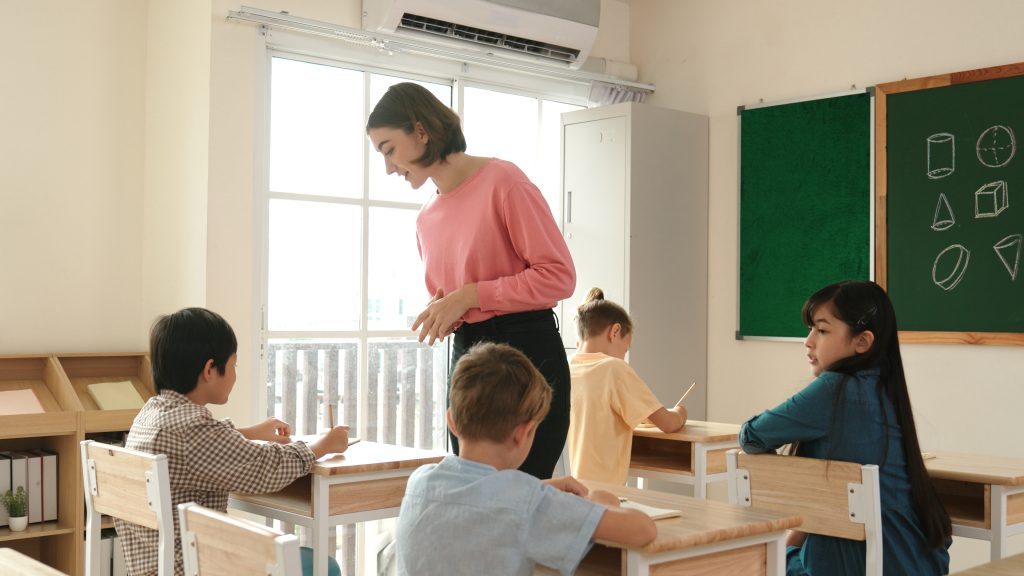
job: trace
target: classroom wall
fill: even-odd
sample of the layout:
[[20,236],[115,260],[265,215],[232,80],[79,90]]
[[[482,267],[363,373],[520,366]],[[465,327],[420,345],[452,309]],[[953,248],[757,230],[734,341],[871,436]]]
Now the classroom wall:
[[143,161],[146,76],[147,4],[122,0],[95,0],[87,3],[43,0],[5,3],[8,24],[0,38],[2,59],[0,122],[0,200],[0,354],[52,352],[138,350],[144,341],[139,334],[142,295]]
[[[984,0],[968,3],[951,0],[925,0],[844,2],[808,0],[709,2],[698,0],[633,0],[630,5],[630,60],[640,68],[640,80],[658,85],[651,103],[711,116],[709,226],[709,419],[739,423],[763,409],[777,404],[810,380],[802,343],[738,341],[733,337],[737,324],[737,106],[819,95],[901,79],[1024,61],[1024,44],[1010,40],[1019,37],[1018,23],[1024,20],[1024,4],[1011,0]],[[1024,457],[1015,427],[1024,398],[1024,347],[953,345],[903,345],[903,351],[922,447]],[[958,539],[952,551],[953,570],[988,561],[987,544]],[[814,230],[828,222],[808,223],[808,242],[815,242]],[[1011,539],[1011,552],[1024,551],[1024,539]]]
[[[220,226],[207,220],[210,92],[211,0],[148,0],[147,29],[143,204],[142,309],[139,332],[144,338],[155,317],[188,306],[203,306],[206,302],[206,256],[208,232],[216,240]],[[147,348],[149,340],[143,339],[141,350]]]

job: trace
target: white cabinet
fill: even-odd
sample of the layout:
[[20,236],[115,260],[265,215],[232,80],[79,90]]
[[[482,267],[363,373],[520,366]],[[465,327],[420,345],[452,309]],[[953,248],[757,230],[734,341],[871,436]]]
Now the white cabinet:
[[708,117],[641,104],[625,103],[562,114],[563,231],[577,270],[577,285],[575,295],[561,304],[561,325],[565,348],[576,348],[576,309],[592,286],[601,287],[607,298],[625,306],[634,321],[634,337],[629,361],[664,404],[673,405],[692,380],[699,383],[687,400],[691,418],[704,419],[706,412],[707,356]]

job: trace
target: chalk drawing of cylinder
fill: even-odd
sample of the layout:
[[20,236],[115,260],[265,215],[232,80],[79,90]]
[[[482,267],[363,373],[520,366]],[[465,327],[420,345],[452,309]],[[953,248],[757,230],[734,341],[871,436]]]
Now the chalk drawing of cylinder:
[[955,168],[955,139],[953,135],[948,133],[938,133],[932,135],[927,138],[927,153],[928,167],[927,176],[931,179],[939,179],[948,176],[954,172]]

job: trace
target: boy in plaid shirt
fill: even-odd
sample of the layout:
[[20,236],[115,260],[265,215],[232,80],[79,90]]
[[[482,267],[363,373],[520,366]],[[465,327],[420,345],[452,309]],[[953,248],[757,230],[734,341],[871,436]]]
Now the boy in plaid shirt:
[[[278,491],[307,473],[315,460],[327,454],[344,452],[348,444],[348,427],[339,425],[312,444],[289,441],[289,425],[274,418],[247,428],[235,428],[230,421],[214,419],[206,404],[225,404],[236,380],[237,341],[230,325],[218,314],[202,308],[187,308],[158,319],[150,333],[150,354],[157,395],[149,399],[135,419],[127,437],[126,447],[152,454],[166,454],[168,461],[175,533],[175,575],[184,574],[177,510],[178,503],[195,502],[214,510],[226,513],[228,492],[262,493]],[[129,574],[133,576],[157,574],[158,531],[116,519],[115,526],[122,542]]]

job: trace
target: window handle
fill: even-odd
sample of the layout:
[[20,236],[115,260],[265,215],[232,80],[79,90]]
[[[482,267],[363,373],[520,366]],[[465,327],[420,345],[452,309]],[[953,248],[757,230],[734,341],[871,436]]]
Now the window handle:
[[567,223],[572,223],[572,192],[570,189],[567,193]]

